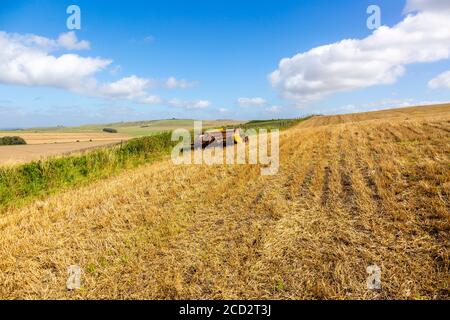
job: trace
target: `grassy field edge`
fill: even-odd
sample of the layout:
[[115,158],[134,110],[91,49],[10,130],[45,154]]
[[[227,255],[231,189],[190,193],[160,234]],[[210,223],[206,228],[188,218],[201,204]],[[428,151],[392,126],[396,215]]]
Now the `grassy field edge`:
[[119,145],[96,150],[77,155],[46,159],[12,167],[0,167],[0,213],[14,207],[20,207],[31,200],[51,194],[55,192],[69,187],[91,182],[103,178],[108,177],[125,169],[134,168],[142,164],[159,160],[170,153],[171,148],[177,143],[171,141],[171,132],[164,132],[156,135],[134,139]]
[[[177,142],[171,141],[171,130],[149,136],[132,139],[117,146],[108,146],[80,154],[35,161],[11,167],[0,167],[0,213],[12,208],[17,208],[31,201],[71,187],[89,183],[99,179],[109,177],[126,169],[134,168],[142,164],[148,163],[159,160],[168,155]],[[251,121],[238,127],[246,129],[286,130],[311,118],[311,117],[294,119],[282,119],[258,121]]]

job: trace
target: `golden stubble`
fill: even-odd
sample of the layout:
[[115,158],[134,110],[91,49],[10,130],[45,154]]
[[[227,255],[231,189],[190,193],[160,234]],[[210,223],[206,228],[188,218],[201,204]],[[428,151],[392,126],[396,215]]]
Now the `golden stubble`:
[[[7,299],[372,299],[449,299],[450,237],[450,106],[442,106],[393,110],[373,113],[313,118],[283,133],[280,138],[280,169],[277,175],[263,177],[257,165],[216,166],[196,165],[174,166],[169,159],[124,172],[117,176],[61,193],[4,214],[0,219],[0,298]],[[382,290],[369,291],[366,286],[366,267],[375,263],[382,269]],[[74,264],[82,266],[82,289],[74,291],[66,291],[67,267]]]

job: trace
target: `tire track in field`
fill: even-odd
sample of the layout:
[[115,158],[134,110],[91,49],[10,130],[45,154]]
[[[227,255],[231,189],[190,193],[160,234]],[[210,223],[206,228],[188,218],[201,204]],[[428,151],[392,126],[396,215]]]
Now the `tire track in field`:
[[[302,145],[301,149],[296,149],[294,153],[290,155],[289,159],[292,163],[286,163],[286,168],[282,171],[286,174],[278,177],[268,184],[271,188],[285,190],[282,194],[285,194],[284,201],[288,201],[290,210],[283,215],[274,220],[273,223],[267,224],[260,230],[258,241],[254,242],[254,245],[257,249],[256,260],[249,259],[246,269],[250,271],[249,276],[258,285],[254,287],[253,295],[246,296],[246,298],[254,297],[267,298],[263,293],[259,287],[260,281],[257,280],[258,272],[255,272],[255,266],[261,265],[260,259],[265,256],[266,248],[274,245],[267,239],[267,234],[272,232],[272,230],[285,220],[288,220],[296,216],[297,212],[294,204],[301,203],[305,203],[305,198],[299,198],[298,191],[298,181],[302,181],[301,186],[307,185],[303,181],[311,179],[313,175],[311,168],[317,161],[320,153],[317,134],[312,134]],[[309,167],[306,169],[302,166],[294,165],[298,163],[309,163]],[[264,203],[264,197],[260,197],[258,203]],[[278,293],[270,288],[271,295]],[[296,138],[291,136],[291,142]],[[267,189],[267,187],[263,191]]]
[[394,141],[398,143],[402,141],[401,137],[396,133],[389,127],[385,127],[384,130],[385,131],[391,136]]
[[[340,150],[338,143],[340,136],[342,145],[343,136],[338,134],[340,130],[333,126],[331,138],[329,134],[323,134],[319,140],[326,141],[332,148],[328,147],[322,143],[320,156],[316,168],[311,191],[311,196],[306,201],[302,198],[298,199],[295,208],[295,215],[284,217],[269,234],[267,243],[272,245],[266,249],[263,257],[264,263],[270,266],[279,266],[277,273],[270,275],[274,282],[279,281],[285,284],[288,290],[273,289],[268,296],[282,299],[287,297],[304,298],[332,298],[340,295],[348,289],[348,283],[360,278],[363,274],[359,272],[355,275],[343,275],[344,270],[353,270],[354,266],[346,268],[347,263],[343,261],[342,257],[349,253],[351,246],[350,236],[345,230],[353,224],[353,219],[346,214],[342,214],[342,210],[332,203],[337,203],[339,195],[330,192],[330,204],[326,207],[322,207],[321,203],[324,175],[324,168],[328,165],[334,168],[339,165],[338,157]],[[336,176],[329,180],[332,187],[340,185]],[[266,278],[270,274],[260,267],[262,273]],[[325,283],[332,284],[328,289],[324,287]],[[331,155],[331,148],[335,154]],[[327,160],[324,155],[330,156]],[[314,276],[310,273],[315,270]],[[333,170],[337,174],[339,170]]]
[[328,166],[327,165],[324,169],[324,173],[323,184],[321,199],[321,205],[322,207],[326,207],[328,205],[328,201],[330,192],[330,183],[329,181],[332,174],[331,168]]
[[[316,140],[317,138],[312,135],[307,140],[303,142],[303,148],[301,152],[295,148],[296,152],[288,157],[287,162],[291,161],[293,163],[286,163],[287,167],[284,169],[287,175],[286,181],[283,186],[284,193],[287,201],[291,201],[295,200],[302,191],[302,186],[306,184],[305,180],[307,175],[311,176],[312,174],[308,168],[306,173],[303,164],[308,163],[311,167],[310,163],[314,161],[310,158],[313,153],[316,158],[318,153]],[[291,139],[294,140],[295,138]]]
[[[301,297],[300,293],[295,294],[291,291],[284,292],[276,288],[278,282],[291,281],[290,278],[302,278],[301,270],[294,268],[291,272],[282,267],[275,268],[276,271],[268,271],[274,267],[273,250],[281,250],[280,254],[286,259],[290,259],[290,253],[286,252],[288,247],[293,250],[296,248],[284,243],[284,239],[289,240],[294,239],[299,235],[288,236],[284,234],[286,224],[293,226],[297,225],[306,219],[308,220],[307,215],[314,215],[315,209],[318,205],[317,198],[313,190],[321,180],[321,176],[316,174],[321,172],[320,171],[325,149],[324,144],[317,143],[330,135],[323,133],[324,129],[315,130],[315,133],[311,139],[313,143],[299,155],[303,158],[302,162],[309,165],[302,167],[298,166],[291,168],[298,183],[291,184],[292,190],[296,191],[295,196],[291,201],[289,213],[284,215],[274,224],[268,228],[261,244],[260,258],[256,263],[249,265],[253,271],[252,281],[259,284],[254,289],[260,298],[276,297],[283,298],[288,298],[292,294],[297,298]],[[302,197],[299,191],[299,185],[304,187]],[[294,260],[302,259],[302,255],[296,254]],[[311,183],[304,184],[304,180],[311,180]],[[308,197],[303,197],[306,193]],[[282,233],[277,233],[278,229]],[[265,292],[264,296],[261,292]]]
[[305,201],[311,196],[311,192],[310,188],[314,177],[314,170],[318,160],[319,156],[319,150],[318,152],[319,147],[320,146],[316,145],[313,150],[311,159],[309,161],[308,166],[306,170],[306,173],[300,186],[299,187],[299,197]]
[[[243,293],[237,289],[245,286],[242,279],[252,278],[251,268],[259,260],[267,230],[277,223],[283,215],[290,214],[283,188],[289,178],[287,172],[297,169],[301,170],[300,166],[292,166],[292,158],[296,160],[300,157],[308,157],[309,153],[305,152],[313,144],[309,138],[298,147],[295,143],[282,144],[280,153],[282,166],[279,175],[268,177],[258,177],[247,187],[241,189],[245,191],[245,201],[238,192],[225,191],[223,200],[214,204],[215,209],[201,208],[197,212],[198,220],[202,222],[197,228],[179,238],[172,241],[174,247],[180,252],[177,256],[181,257],[185,255],[192,256],[193,252],[200,256],[207,251],[211,256],[210,261],[197,261],[187,266],[181,265],[171,273],[178,274],[191,274],[190,270],[202,270],[189,278],[180,282],[180,289],[170,292],[179,298],[192,296],[192,290],[198,291],[202,297],[213,298],[242,298]],[[179,243],[184,244],[188,242],[185,236],[189,237],[190,241],[189,247],[179,247]],[[201,277],[210,279],[209,283],[200,283]],[[226,275],[210,273],[221,269]],[[238,213],[231,208],[239,207]],[[220,287],[220,292],[211,288]],[[214,221],[214,228],[210,226]],[[167,265],[163,262],[159,266]],[[285,159],[288,154],[290,159]],[[203,244],[200,248],[197,244]],[[294,152],[290,152],[293,148]],[[224,212],[228,214],[224,216]]]
[[[349,214],[354,217],[358,216],[361,210],[355,200],[356,194],[353,185],[351,177],[352,173],[347,163],[347,155],[346,151],[342,148],[342,141],[343,139],[341,135],[339,145],[340,152],[339,159],[339,173],[341,185],[341,197],[343,206],[347,208]],[[344,134],[346,133],[346,138],[350,137],[349,131],[345,131]]]
[[[376,209],[376,213],[381,216],[383,214],[384,210],[382,198],[380,194],[379,189],[375,181],[376,169],[373,168],[371,169],[367,160],[363,160],[363,156],[362,152],[355,152],[355,162],[356,166],[360,172],[366,186],[370,190],[371,194],[370,196],[372,200],[375,204]],[[362,130],[358,133],[359,140],[357,145],[365,144],[361,140],[367,139],[367,133]],[[356,140],[352,143],[356,145]]]
[[442,130],[443,131],[447,133],[450,133],[450,129],[449,129],[445,127],[444,126],[443,124],[439,124],[433,125],[435,124],[430,124],[430,126],[436,129]]
[[449,133],[450,133],[450,129],[449,129],[442,127],[437,126],[431,123],[425,122],[424,125],[425,126],[437,132],[444,133],[442,132]]
[[331,190],[330,189],[330,179],[332,175],[331,162],[331,135],[332,135],[331,131],[328,131],[328,137],[325,151],[324,155],[324,159],[325,161],[323,167],[323,173],[322,186],[320,198],[320,205],[323,207],[327,207],[329,200]]
[[412,124],[402,124],[401,127],[402,127],[409,131],[413,134],[416,136],[414,137],[421,137],[423,136],[423,132],[419,132],[416,127],[415,129],[414,127],[413,129]]
[[[364,150],[361,140],[365,138],[366,133],[362,127],[357,126],[343,132],[347,135],[344,138],[345,143],[342,147],[339,162],[341,189],[341,204],[348,216],[347,223],[352,234],[348,236],[348,250],[352,251],[350,243],[356,250],[353,252],[354,256],[354,263],[359,267],[359,272],[355,276],[362,280],[367,276],[360,267],[376,264],[383,268],[383,259],[386,255],[385,250],[386,246],[393,242],[392,237],[387,238],[379,235],[379,228],[385,228],[390,222],[384,214],[382,199],[375,181],[368,171],[368,164],[363,162],[362,157]],[[395,294],[387,286],[375,291],[359,288],[355,293],[362,295],[367,299],[387,299]],[[376,221],[380,221],[380,225],[376,225]]]
[[[386,203],[385,199],[379,197],[380,191],[374,179],[366,179],[367,186],[372,190],[372,196],[377,205],[375,213],[379,217],[377,221],[384,222],[387,224],[382,228],[389,228],[396,236],[395,243],[392,239],[389,247],[395,247],[397,242],[406,243],[414,242],[417,238],[429,237],[433,238],[434,245],[429,248],[427,253],[421,254],[424,263],[432,264],[436,275],[449,268],[450,260],[448,256],[442,254],[442,247],[450,241],[435,237],[437,234],[430,231],[425,220],[420,221],[420,210],[422,199],[419,203],[415,203],[418,199],[412,199],[404,205],[398,201]],[[375,168],[374,174],[378,176],[384,174],[390,176],[389,167],[379,166],[387,157],[398,158],[402,155],[413,157],[416,152],[424,153],[415,147],[409,146],[406,150],[401,152],[396,149],[394,154],[385,154],[386,150],[393,151],[390,149],[381,149],[378,145],[367,143],[367,151],[361,152],[373,161]],[[406,248],[397,250],[397,258],[410,263],[414,263],[408,255],[412,255],[409,245]],[[391,215],[386,208],[386,205],[392,211],[406,212],[405,216],[400,220]],[[403,186],[403,191],[397,189],[394,193],[396,198],[401,197],[402,193],[417,186]],[[378,235],[373,239],[378,239],[379,248],[383,248],[387,245],[383,243],[382,235]],[[392,288],[387,292],[388,296],[394,296],[399,293]],[[385,251],[383,255],[385,259],[394,253]],[[364,163],[361,173],[365,176],[366,171]],[[391,194],[389,187],[384,193]],[[434,265],[430,260],[430,256],[435,261]],[[405,228],[405,224],[409,226],[406,233]],[[419,191],[412,191],[419,196]],[[410,268],[414,268],[418,267],[413,264]],[[399,187],[392,186],[393,190]],[[413,254],[418,254],[418,252],[414,252]],[[409,219],[409,222],[404,221]],[[381,150],[385,151],[380,153]]]

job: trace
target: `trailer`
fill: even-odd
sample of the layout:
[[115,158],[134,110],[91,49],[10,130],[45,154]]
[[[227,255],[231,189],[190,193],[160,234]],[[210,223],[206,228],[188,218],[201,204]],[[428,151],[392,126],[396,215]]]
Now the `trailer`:
[[222,129],[222,130],[206,132],[206,133],[194,137],[194,141],[191,145],[192,149],[200,148],[204,149],[211,146],[221,146],[225,147],[228,145],[244,143],[248,141],[248,137],[242,137],[240,129],[226,130]]

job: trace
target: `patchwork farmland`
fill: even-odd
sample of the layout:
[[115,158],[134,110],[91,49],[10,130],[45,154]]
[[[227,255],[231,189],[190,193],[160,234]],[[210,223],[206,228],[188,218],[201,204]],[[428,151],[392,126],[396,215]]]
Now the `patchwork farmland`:
[[[192,129],[194,120],[156,120],[154,121],[126,122],[101,125],[88,125],[76,127],[62,127],[29,129],[23,130],[0,131],[0,137],[7,136],[19,136],[25,140],[28,145],[12,146],[1,146],[0,151],[0,166],[5,165],[9,166],[33,161],[42,160],[52,157],[62,156],[70,154],[74,154],[98,148],[119,144],[134,138],[153,135],[162,132],[174,130],[180,128]],[[212,120],[203,122],[204,128],[209,128],[238,125],[244,122],[229,120]],[[113,128],[119,132],[113,134],[102,132],[103,128]]]
[[[219,166],[191,165],[174,166],[169,158],[129,169],[110,177],[41,197],[35,201],[5,210],[0,217],[0,298],[55,299],[386,299],[449,299],[450,292],[450,104],[347,115],[314,117],[280,133],[280,169],[277,175],[261,177],[259,165]],[[75,264],[82,268],[82,289],[73,291],[66,290],[67,267]],[[367,267],[375,264],[380,267],[382,284],[380,290],[367,290]]]

